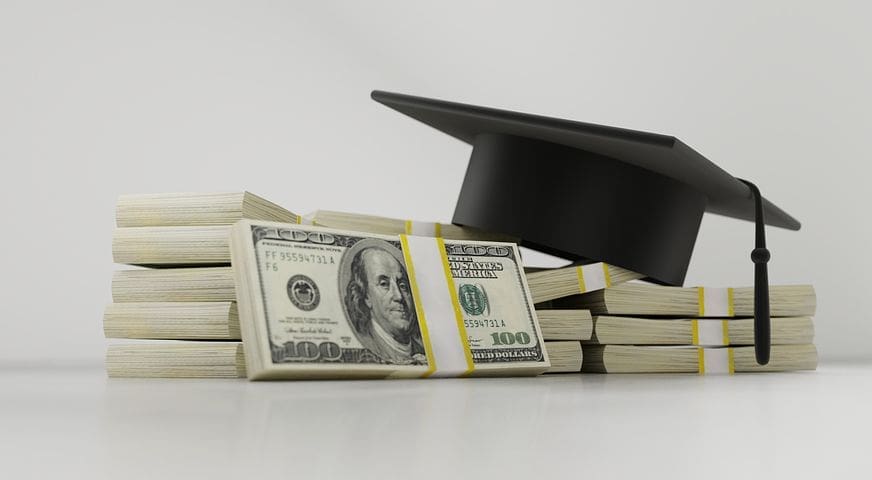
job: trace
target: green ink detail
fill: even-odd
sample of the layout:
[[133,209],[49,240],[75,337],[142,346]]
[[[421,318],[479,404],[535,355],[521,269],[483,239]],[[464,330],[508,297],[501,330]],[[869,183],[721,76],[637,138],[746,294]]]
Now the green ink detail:
[[468,314],[474,316],[480,315],[484,313],[489,313],[489,304],[487,294],[483,286],[471,284],[462,284],[459,288],[459,301],[464,311]]

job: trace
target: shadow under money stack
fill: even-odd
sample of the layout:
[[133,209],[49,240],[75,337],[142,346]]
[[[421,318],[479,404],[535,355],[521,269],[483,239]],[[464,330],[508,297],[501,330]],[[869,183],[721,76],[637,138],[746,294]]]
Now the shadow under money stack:
[[583,342],[584,358],[582,372],[601,373],[687,373],[714,374],[798,370],[814,370],[817,365],[817,353],[813,341],[814,335],[813,318],[817,306],[814,288],[808,285],[770,286],[771,330],[771,359],[767,365],[756,364],[754,349],[754,295],[752,287],[738,288],[669,287],[636,283],[629,283],[589,293],[556,299],[547,303],[553,308],[587,308],[593,313],[593,333],[590,340]]
[[[393,234],[409,233],[450,236],[462,239],[485,239],[488,234],[454,226],[397,220],[332,212],[319,216],[317,212],[304,218],[248,192],[227,194],[166,194],[121,196],[117,209],[117,228],[113,240],[113,255],[116,263],[146,267],[115,271],[112,284],[113,303],[106,307],[103,328],[108,339],[128,339],[109,344],[106,365],[109,376],[128,377],[180,377],[233,378],[246,376],[245,360],[234,279],[230,261],[229,233],[231,224],[243,218],[291,223],[309,223],[335,228]],[[546,373],[580,372],[582,360],[581,340],[590,339],[592,324],[589,312],[579,309],[537,310],[539,323],[552,366]],[[573,268],[538,271],[531,279],[530,287],[534,301],[551,298],[569,285],[579,291]],[[614,268],[616,283],[639,276]]]

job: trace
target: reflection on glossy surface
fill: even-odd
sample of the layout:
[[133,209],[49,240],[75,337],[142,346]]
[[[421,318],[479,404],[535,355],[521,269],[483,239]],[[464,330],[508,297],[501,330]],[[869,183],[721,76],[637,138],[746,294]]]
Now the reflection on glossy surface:
[[157,380],[105,379],[101,369],[1,368],[0,439],[7,478],[42,478],[53,473],[94,478],[239,477],[259,473],[284,478],[407,478],[532,477],[540,479],[562,476],[645,476],[668,471],[671,478],[698,476],[704,470],[707,478],[751,478],[758,473],[778,477],[831,476],[865,464],[866,446],[852,437],[871,428],[872,372],[868,366],[834,365],[817,372],[726,377],[627,375],[569,375],[527,379],[438,379],[423,381],[326,381],[251,383],[241,380]]

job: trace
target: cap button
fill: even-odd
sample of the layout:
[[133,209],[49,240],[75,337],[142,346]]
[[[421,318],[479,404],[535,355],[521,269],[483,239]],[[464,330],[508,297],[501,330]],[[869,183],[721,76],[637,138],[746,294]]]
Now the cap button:
[[769,261],[771,256],[769,250],[765,248],[755,248],[751,253],[751,258],[754,264],[766,263]]

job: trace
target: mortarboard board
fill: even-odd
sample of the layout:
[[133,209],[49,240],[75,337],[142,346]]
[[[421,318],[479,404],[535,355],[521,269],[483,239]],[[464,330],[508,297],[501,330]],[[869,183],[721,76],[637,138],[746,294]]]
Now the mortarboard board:
[[641,273],[654,282],[669,285],[682,285],[704,211],[756,222],[757,244],[751,256],[755,264],[755,342],[758,362],[766,364],[769,357],[769,310],[764,223],[794,230],[801,228],[798,221],[762,197],[754,184],[734,177],[675,137],[373,90],[372,99],[474,146],[454,214],[453,223],[514,236],[527,246],[577,261],[602,261]]

